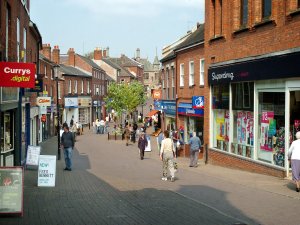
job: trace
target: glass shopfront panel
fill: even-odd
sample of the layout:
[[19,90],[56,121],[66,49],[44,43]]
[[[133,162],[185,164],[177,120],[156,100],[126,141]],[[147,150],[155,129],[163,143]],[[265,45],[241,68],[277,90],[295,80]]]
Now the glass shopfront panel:
[[232,106],[233,112],[232,110],[233,120],[233,135],[231,145],[231,150],[230,148],[231,153],[250,158],[254,158],[254,153],[253,155],[254,149],[254,116],[253,112],[254,100],[254,82],[244,82],[242,83],[236,83],[232,84]]
[[[229,84],[224,85],[213,86],[212,89],[212,101],[214,118],[213,125],[213,147],[218,148],[218,149],[228,151],[228,148],[229,134],[226,132],[229,131]],[[227,127],[225,128],[226,124],[227,122]]]
[[258,113],[258,147],[257,145],[258,153],[258,160],[259,160],[279,166],[284,167],[285,157],[286,152],[285,145],[285,136],[290,134],[286,132],[285,127],[285,92],[261,92],[257,94],[259,98]]
[[204,121],[203,117],[185,117],[185,122],[184,137],[180,137],[183,138],[184,138],[184,142],[187,143],[190,139],[190,138],[193,134],[193,132],[196,132],[196,134],[200,139],[203,145],[203,129]]
[[14,134],[14,127],[13,120],[14,122],[13,113],[11,112],[4,112],[6,113],[1,113],[1,154],[9,152],[14,150],[14,138],[13,140]]

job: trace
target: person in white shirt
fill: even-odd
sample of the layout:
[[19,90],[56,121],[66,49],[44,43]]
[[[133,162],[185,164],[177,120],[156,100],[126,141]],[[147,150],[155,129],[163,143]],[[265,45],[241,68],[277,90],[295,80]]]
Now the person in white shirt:
[[297,140],[293,141],[290,147],[288,153],[288,157],[290,161],[291,159],[292,175],[293,181],[295,182],[296,186],[296,191],[299,192],[300,188],[300,132],[299,131],[295,134]]
[[104,132],[105,122],[102,118],[99,123],[100,123],[100,134],[104,134]]
[[163,164],[163,175],[162,180],[166,181],[167,179],[168,167],[170,172],[171,177],[171,181],[174,182],[175,178],[174,158],[175,157],[176,158],[175,150],[174,146],[173,141],[170,137],[169,139],[169,132],[170,131],[166,130],[164,132],[164,139],[162,140],[160,152],[160,159],[162,160]]

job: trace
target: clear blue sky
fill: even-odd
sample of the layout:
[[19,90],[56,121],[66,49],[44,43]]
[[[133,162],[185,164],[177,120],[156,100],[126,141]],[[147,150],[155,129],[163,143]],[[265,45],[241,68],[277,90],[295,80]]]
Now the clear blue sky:
[[44,44],[48,43],[52,46],[59,45],[62,54],[66,53],[69,48],[74,48],[76,53],[83,54],[93,51],[97,47],[105,48],[110,47],[110,57],[118,57],[122,54],[126,54],[129,57],[134,57],[137,48],[140,48],[142,58],[148,57],[152,63],[156,53],[156,47],[160,59],[162,48],[176,40],[182,36],[198,22],[204,23],[204,0],[30,0],[30,16],[32,21],[36,23],[42,36]]

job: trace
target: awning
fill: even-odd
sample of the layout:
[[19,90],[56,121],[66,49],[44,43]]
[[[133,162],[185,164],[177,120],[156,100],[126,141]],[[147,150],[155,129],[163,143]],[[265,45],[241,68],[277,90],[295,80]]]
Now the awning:
[[146,117],[151,117],[160,111],[158,110],[153,110],[149,112]]

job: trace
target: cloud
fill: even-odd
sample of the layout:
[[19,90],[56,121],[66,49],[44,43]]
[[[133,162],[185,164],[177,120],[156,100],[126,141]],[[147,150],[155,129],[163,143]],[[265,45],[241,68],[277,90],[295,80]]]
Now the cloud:
[[199,11],[204,9],[204,0],[143,0],[64,0],[70,5],[75,5],[86,10],[91,13],[99,13],[105,16],[110,15],[125,15],[131,17],[141,16],[143,17],[156,16],[161,14],[165,11],[169,11],[175,8],[183,10],[192,9],[199,9]]

